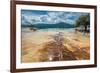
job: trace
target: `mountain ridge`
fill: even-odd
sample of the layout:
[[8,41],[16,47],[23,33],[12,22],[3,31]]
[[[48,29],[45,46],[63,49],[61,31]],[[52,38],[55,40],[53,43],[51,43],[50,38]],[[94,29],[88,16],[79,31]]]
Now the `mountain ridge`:
[[30,26],[29,24],[27,25],[23,24],[20,26],[25,27],[33,27],[41,29],[50,28],[74,28],[74,25],[72,24],[65,23],[63,22],[59,22],[61,23],[51,24],[45,24],[41,23],[32,25],[32,23]]

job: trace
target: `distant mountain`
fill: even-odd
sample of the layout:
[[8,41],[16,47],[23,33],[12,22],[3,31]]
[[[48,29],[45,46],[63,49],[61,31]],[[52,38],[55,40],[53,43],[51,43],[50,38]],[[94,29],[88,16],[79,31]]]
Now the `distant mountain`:
[[22,24],[22,27],[33,27],[41,29],[52,28],[73,28],[74,26],[74,25],[62,22],[55,24],[40,24],[42,23],[31,25],[26,25]]

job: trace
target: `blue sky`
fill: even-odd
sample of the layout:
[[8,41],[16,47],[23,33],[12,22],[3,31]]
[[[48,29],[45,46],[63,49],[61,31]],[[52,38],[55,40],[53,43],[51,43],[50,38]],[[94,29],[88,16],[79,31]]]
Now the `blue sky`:
[[49,11],[35,10],[21,10],[21,23],[23,24],[27,24],[25,25],[30,24],[37,24],[41,23],[46,24],[56,24],[62,22],[70,24],[75,24],[76,19],[79,17],[79,16],[88,14],[89,13],[76,12],[72,12],[58,11]]

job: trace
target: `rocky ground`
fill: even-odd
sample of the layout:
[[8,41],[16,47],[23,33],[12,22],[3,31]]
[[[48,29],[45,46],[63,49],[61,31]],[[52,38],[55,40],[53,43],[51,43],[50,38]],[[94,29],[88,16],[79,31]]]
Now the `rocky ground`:
[[[22,61],[23,63],[30,62],[39,62],[54,61],[62,61],[77,60],[86,60],[90,59],[90,47],[89,40],[86,39],[88,38],[82,39],[82,36],[77,36],[75,35],[71,37],[70,37],[64,33],[60,32],[57,32],[55,35],[54,31],[52,35],[51,33],[52,32],[47,33],[43,32],[38,34],[36,32],[36,35],[39,35],[37,36],[34,35],[35,33],[32,32],[32,34],[27,33],[29,34],[23,36],[22,43]],[[72,37],[76,37],[74,36],[79,37],[78,38],[74,38]],[[38,39],[41,38],[38,42],[37,39]],[[45,36],[40,36],[40,35],[44,35]],[[51,35],[49,35],[50,33]],[[79,33],[78,35],[80,35]],[[29,38],[26,38],[27,37]]]

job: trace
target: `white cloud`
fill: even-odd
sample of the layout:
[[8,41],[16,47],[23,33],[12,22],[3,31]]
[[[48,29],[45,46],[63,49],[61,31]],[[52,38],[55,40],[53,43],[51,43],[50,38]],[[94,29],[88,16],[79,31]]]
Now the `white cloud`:
[[75,23],[75,19],[81,15],[82,15],[82,13],[78,13],[68,12],[58,12],[54,11],[56,12],[52,11],[51,12],[47,12],[47,14],[35,14],[31,12],[32,13],[25,13],[27,14],[23,13],[22,14],[22,18],[23,16],[22,21],[22,25],[24,22],[24,25],[26,21],[30,23],[31,24],[45,23],[50,24],[55,24],[61,22],[69,23],[70,24],[74,24]]

